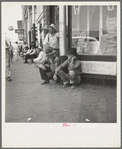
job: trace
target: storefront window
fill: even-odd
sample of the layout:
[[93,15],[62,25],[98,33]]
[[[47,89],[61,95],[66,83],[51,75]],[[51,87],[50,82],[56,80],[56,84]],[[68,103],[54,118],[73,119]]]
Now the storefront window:
[[77,48],[77,53],[80,55],[116,55],[117,47],[116,40],[116,36],[117,24],[116,26],[117,20],[117,6],[111,6],[113,5],[109,6],[73,6],[72,11],[72,47],[73,47]]

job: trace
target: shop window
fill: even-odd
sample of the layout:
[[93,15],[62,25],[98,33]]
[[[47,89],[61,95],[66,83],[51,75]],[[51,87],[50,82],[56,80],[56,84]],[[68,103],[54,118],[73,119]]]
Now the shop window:
[[103,34],[101,35],[100,50],[101,54],[104,55],[116,55],[117,53],[117,6],[107,5],[109,6],[103,6]]
[[117,47],[116,41],[117,37],[116,38],[117,24],[116,26],[117,20],[117,7],[115,6],[111,6],[107,5],[109,6],[73,6],[72,13],[72,47],[78,48],[77,49],[77,53],[80,55],[116,55]]

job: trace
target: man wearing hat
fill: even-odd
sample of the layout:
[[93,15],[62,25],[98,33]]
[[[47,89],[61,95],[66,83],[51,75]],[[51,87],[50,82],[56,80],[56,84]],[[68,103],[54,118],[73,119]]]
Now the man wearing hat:
[[45,27],[43,27],[42,26],[41,31],[43,31],[41,35],[42,39],[41,37],[42,42],[41,40],[42,44],[42,49],[44,45],[45,46],[48,42],[49,44],[49,32],[48,25],[45,25]]
[[46,57],[42,60],[40,65],[39,68],[40,73],[42,80],[44,80],[44,82],[42,84],[42,85],[45,84],[49,83],[49,80],[54,78],[53,77],[56,67],[57,68],[59,64],[59,59],[57,55],[57,52],[53,50],[50,50],[50,48],[47,48],[45,52],[46,52]]
[[36,56],[36,49],[34,47],[34,43],[33,45],[32,43],[31,48],[30,50],[29,48],[25,55],[25,62],[23,63],[29,63],[26,61],[30,58],[33,63],[33,58],[36,58],[37,54]]
[[[68,58],[66,61],[56,68],[55,73],[53,77],[56,81],[57,77],[58,76],[59,76],[63,82],[63,87],[65,87],[69,84],[72,84],[71,88],[75,88],[81,81],[81,73],[82,75],[81,65],[80,61],[77,60],[76,54],[76,50],[75,48],[71,48],[69,51]],[[67,66],[68,67],[68,71],[69,73],[67,74],[63,71],[60,69]]]
[[50,48],[51,48],[56,51],[59,52],[59,32],[58,34],[57,29],[55,25],[53,24],[52,23],[49,27],[49,34],[50,32],[49,38]]

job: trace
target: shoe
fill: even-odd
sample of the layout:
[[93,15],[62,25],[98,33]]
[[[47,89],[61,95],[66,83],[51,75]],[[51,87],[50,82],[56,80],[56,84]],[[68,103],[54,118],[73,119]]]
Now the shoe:
[[12,81],[12,79],[8,77],[7,80],[7,81],[11,82],[9,81]]
[[42,83],[40,84],[43,85],[51,82],[48,81],[50,80],[46,80]]
[[29,62],[24,62],[24,64],[27,63]]
[[67,87],[67,84],[65,84],[62,86],[63,88]]
[[78,86],[76,85],[72,85],[71,88],[72,89],[76,88]]

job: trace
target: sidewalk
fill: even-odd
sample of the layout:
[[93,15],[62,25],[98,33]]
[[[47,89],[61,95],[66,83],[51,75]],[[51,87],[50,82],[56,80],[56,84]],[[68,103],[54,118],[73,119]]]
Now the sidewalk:
[[[11,66],[13,71],[12,80],[11,82],[6,82],[6,88],[5,121],[8,122],[26,122],[24,123],[31,122],[45,122],[56,123],[54,122],[63,123],[97,123],[95,122],[103,123],[116,122],[116,88],[114,87],[111,88],[106,86],[95,85],[83,83],[75,89],[71,89],[70,86],[64,89],[60,84],[56,84],[52,79],[50,84],[41,85],[42,81],[39,72],[38,68],[28,60],[29,64],[23,64],[23,61],[21,57],[19,57],[19,61],[12,63]],[[28,121],[28,118],[31,118],[31,121]]]

